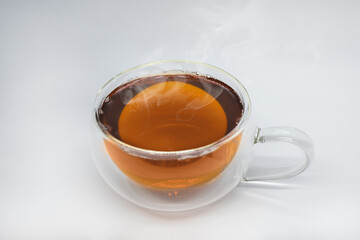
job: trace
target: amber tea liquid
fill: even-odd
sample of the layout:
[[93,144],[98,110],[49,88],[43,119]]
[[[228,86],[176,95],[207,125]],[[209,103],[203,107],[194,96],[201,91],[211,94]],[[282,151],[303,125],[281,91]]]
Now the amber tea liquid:
[[[99,119],[103,128],[116,138],[130,145],[144,149],[160,151],[175,151],[192,149],[208,145],[220,139],[236,127],[243,114],[243,106],[239,97],[234,90],[222,82],[212,78],[198,75],[186,74],[179,74],[175,75],[160,75],[141,78],[137,79],[118,87],[105,98],[99,110]],[[241,139],[241,134],[211,153],[195,158],[176,160],[167,160],[147,159],[131,155],[121,150],[115,143],[105,140],[105,145],[110,157],[123,173],[138,183],[147,187],[173,189],[178,189],[193,186],[207,182],[219,175],[232,159],[236,152]]]

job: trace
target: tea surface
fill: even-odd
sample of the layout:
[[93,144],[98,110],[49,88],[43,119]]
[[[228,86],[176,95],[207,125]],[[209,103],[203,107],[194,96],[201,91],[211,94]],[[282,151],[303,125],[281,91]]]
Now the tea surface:
[[181,74],[177,75],[163,75],[151,76],[134,80],[119,87],[112,91],[104,101],[99,112],[100,121],[111,135],[130,145],[145,149],[163,151],[173,151],[191,149],[207,145],[220,139],[232,130],[242,117],[243,107],[239,97],[230,87],[215,79],[198,75]]

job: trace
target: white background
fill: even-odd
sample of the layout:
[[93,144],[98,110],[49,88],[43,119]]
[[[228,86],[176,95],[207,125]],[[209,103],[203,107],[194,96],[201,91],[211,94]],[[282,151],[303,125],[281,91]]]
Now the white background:
[[[0,229],[0,239],[251,239],[360,239],[360,3],[355,1],[145,1],[0,1]],[[114,75],[135,65],[161,59],[181,59],[203,61],[227,70],[243,82],[251,95],[255,119],[260,126],[286,125],[298,127],[308,133],[316,145],[316,158],[310,168],[303,174],[295,178],[280,181],[274,186],[241,185],[223,199],[212,205],[196,211],[173,214],[156,213],[142,209],[127,202],[113,192],[99,175],[92,161],[88,143],[88,124],[93,100],[99,88]]]

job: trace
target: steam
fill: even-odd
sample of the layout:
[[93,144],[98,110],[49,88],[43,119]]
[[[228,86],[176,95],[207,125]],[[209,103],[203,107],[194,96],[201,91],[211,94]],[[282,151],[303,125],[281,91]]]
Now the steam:
[[[167,21],[172,22],[167,26],[166,32],[172,34],[164,36],[149,53],[144,60],[147,62],[162,59],[184,59],[210,63],[228,69],[239,69],[239,64],[251,65],[252,71],[262,64],[271,63],[280,59],[278,66],[280,71],[283,63],[292,64],[297,72],[305,74],[319,64],[319,47],[321,40],[316,28],[311,29],[311,23],[305,23],[305,27],[313,34],[302,34],[295,26],[301,16],[287,16],[283,22],[276,12],[278,7],[270,2],[244,1],[229,1],[218,2],[194,2],[192,6]],[[271,68],[261,70],[266,74],[274,74]],[[289,9],[296,14],[296,9]],[[248,72],[253,76],[256,72]]]
[[189,58],[196,58],[201,61],[206,62],[213,58],[224,60],[228,56],[223,54],[225,49],[229,46],[239,45],[243,45],[251,40],[250,30],[243,26],[243,13],[247,6],[249,5],[250,1],[228,1],[225,3],[221,3],[203,6],[199,6],[193,9],[192,14],[198,18],[190,23],[192,27],[198,30],[199,36],[193,48],[189,53]]
[[[162,109],[167,108],[167,112],[176,111],[174,113],[175,117],[178,122],[187,122],[192,120],[198,111],[206,107],[214,102],[218,96],[222,93],[223,89],[220,87],[213,88],[211,84],[204,82],[203,83],[204,91],[198,88],[185,82],[162,82],[154,85],[140,92],[136,97],[132,98],[128,105],[130,107],[130,111],[135,112],[141,112],[147,116],[147,119],[151,119],[151,115],[160,108]],[[124,100],[130,98],[133,94],[131,89],[123,94]],[[185,106],[176,110],[182,103],[186,103]]]
[[[205,96],[207,97],[197,98],[188,103],[187,104],[184,108],[179,110],[176,114],[176,117],[177,121],[182,122],[188,122],[192,120],[195,115],[197,111],[205,107],[215,101],[215,100],[216,99],[208,94]],[[222,91],[221,88],[216,97],[220,95]]]

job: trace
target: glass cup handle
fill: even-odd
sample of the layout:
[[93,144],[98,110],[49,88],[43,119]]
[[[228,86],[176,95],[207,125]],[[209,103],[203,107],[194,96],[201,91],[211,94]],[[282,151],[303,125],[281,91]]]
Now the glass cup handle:
[[298,168],[289,172],[284,172],[278,173],[274,175],[261,177],[257,177],[253,178],[244,176],[242,181],[248,182],[252,181],[271,180],[286,178],[298,175],[307,169],[314,156],[314,146],[311,139],[305,133],[298,129],[290,127],[271,127],[269,128],[257,128],[254,140],[254,144],[273,143],[275,142],[288,143],[292,144],[300,148],[305,154],[304,163]]

